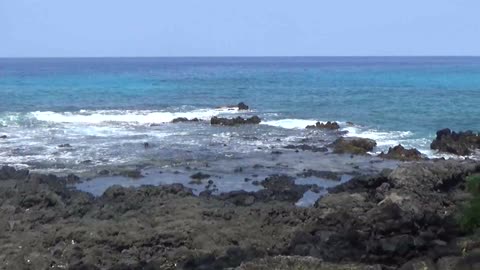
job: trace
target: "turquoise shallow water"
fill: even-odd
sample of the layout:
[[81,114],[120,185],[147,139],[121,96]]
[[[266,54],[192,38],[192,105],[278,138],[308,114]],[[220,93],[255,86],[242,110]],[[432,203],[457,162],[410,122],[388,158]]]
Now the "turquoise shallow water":
[[[8,135],[11,139],[0,143],[1,163],[27,164],[31,166],[63,166],[88,160],[122,162],[127,153],[141,159],[153,159],[140,151],[137,156],[128,146],[146,140],[157,141],[166,147],[165,141],[182,149],[188,148],[186,144],[199,146],[188,151],[199,151],[200,145],[211,143],[214,139],[235,141],[235,136],[243,137],[230,130],[212,130],[203,125],[187,126],[162,125],[177,116],[208,118],[214,115],[237,113],[226,111],[215,111],[215,107],[244,101],[254,109],[246,114],[259,114],[267,123],[254,136],[275,134],[283,138],[299,137],[303,131],[295,130],[314,120],[352,121],[356,127],[343,127],[353,135],[373,138],[380,142],[378,151],[399,143],[419,148],[428,155],[435,155],[427,148],[437,129],[448,127],[457,130],[480,130],[480,58],[390,58],[374,57],[370,58],[174,58],[42,59],[0,59],[0,133]],[[58,153],[57,143],[73,141],[80,145],[75,153]],[[238,141],[239,149],[248,144]],[[150,128],[151,124],[159,124],[161,127]],[[119,143],[127,151],[118,150]]]

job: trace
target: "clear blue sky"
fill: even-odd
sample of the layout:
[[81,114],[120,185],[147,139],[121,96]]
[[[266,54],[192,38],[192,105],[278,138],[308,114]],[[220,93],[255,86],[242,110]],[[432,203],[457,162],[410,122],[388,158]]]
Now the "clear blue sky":
[[52,56],[298,56],[371,55],[480,55],[480,0],[404,0],[398,1],[376,0],[219,0],[14,0],[0,0],[0,57]]

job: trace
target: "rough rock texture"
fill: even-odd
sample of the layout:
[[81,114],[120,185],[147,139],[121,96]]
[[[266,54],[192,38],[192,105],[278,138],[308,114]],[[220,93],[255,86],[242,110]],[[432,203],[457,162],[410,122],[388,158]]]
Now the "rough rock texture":
[[[478,269],[480,240],[462,234],[455,222],[456,209],[464,202],[463,188],[466,175],[480,171],[480,165],[472,161],[440,161],[403,163],[399,168],[371,176],[359,176],[346,183],[331,189],[329,194],[318,200],[314,207],[300,208],[292,204],[310,187],[295,185],[293,178],[283,175],[270,176],[262,182],[263,190],[256,192],[243,192],[195,197],[191,190],[178,184],[158,187],[148,186],[138,188],[110,187],[100,198],[68,188],[66,178],[31,173],[7,167],[0,168],[0,266],[6,269],[264,269],[313,269],[377,270],[384,269],[425,269],[417,267],[432,267],[436,270],[465,269]],[[455,268],[441,268],[450,265]]]
[[390,147],[387,153],[383,152],[379,154],[379,157],[388,159],[392,159],[404,161],[417,161],[423,159],[424,159],[421,153],[416,149],[415,148],[411,149],[405,149],[402,145],[398,145],[394,147]]
[[343,154],[347,153],[352,154],[367,154],[367,152],[372,151],[376,145],[376,143],[374,140],[370,139],[354,137],[341,137],[334,141],[329,147],[333,147],[333,153]]
[[306,257],[298,256],[276,256],[274,257],[269,257],[255,260],[251,262],[247,262],[236,268],[236,270],[269,270],[273,269],[278,270],[382,270],[381,265],[371,265],[371,266],[360,264],[336,264],[328,263],[316,258],[305,256]]
[[457,133],[447,128],[437,131],[436,137],[431,144],[431,149],[433,149],[458,155],[465,156],[469,155],[475,150],[480,148],[480,135],[471,131],[459,132]]
[[316,219],[310,222],[293,238],[287,254],[315,256],[330,261],[338,261],[349,260],[376,263],[401,265],[410,260],[424,256],[433,261],[446,256],[461,256],[461,249],[454,240],[461,234],[455,220],[455,212],[462,202],[455,193],[460,191],[466,175],[479,170],[478,164],[472,162],[439,161],[435,162],[415,163],[404,164],[392,171],[386,171],[379,175],[370,177],[357,177],[345,184],[329,190],[331,193],[316,202]]
[[339,124],[336,122],[331,122],[329,121],[325,123],[318,122],[317,121],[315,125],[310,125],[306,126],[306,129],[323,129],[336,130],[340,128]]
[[180,118],[176,118],[172,120],[172,123],[176,123],[189,122],[197,122],[201,121],[197,118],[190,119],[183,117],[178,117]]
[[226,118],[212,117],[210,123],[211,121],[211,125],[215,125],[232,126],[246,124],[258,124],[262,121],[261,120],[258,116],[252,116],[252,117],[245,119],[241,117],[237,117],[232,119]]

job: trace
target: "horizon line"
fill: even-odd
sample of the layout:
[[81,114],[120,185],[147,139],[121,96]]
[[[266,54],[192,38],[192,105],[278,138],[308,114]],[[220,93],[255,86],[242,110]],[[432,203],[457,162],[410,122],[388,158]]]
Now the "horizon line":
[[480,57],[480,55],[323,55],[307,55],[303,56],[299,55],[287,55],[283,56],[279,55],[265,56],[230,56],[227,55],[223,56],[0,56],[0,59],[62,59],[85,58],[383,58],[443,58]]

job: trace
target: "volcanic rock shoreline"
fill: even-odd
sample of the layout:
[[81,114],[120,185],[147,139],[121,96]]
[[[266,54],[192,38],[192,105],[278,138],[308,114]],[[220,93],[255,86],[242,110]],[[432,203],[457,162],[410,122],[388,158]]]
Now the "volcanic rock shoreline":
[[295,185],[289,176],[272,176],[261,183],[266,188],[257,192],[232,192],[219,195],[194,196],[191,190],[179,184],[133,188],[112,186],[99,198],[69,187],[67,178],[32,173],[7,167],[0,169],[0,269],[428,269],[477,269],[480,262],[480,241],[475,236],[463,234],[456,222],[456,215],[468,196],[465,190],[465,177],[480,172],[480,164],[470,160],[438,160],[405,163],[393,170],[384,170],[380,174],[358,176],[347,182],[331,189],[310,208],[295,207],[294,203],[308,187]]

